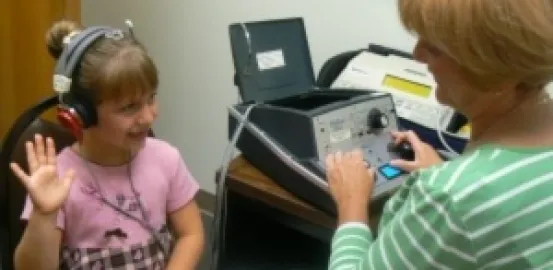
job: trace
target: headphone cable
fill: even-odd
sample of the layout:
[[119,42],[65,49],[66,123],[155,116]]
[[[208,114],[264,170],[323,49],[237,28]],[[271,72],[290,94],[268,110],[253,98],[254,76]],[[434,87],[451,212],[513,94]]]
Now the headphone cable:
[[90,167],[87,160],[85,160],[82,156],[81,159],[85,165],[85,166],[92,177],[96,189],[99,195],[98,198],[102,202],[117,212],[122,214],[140,224],[143,228],[147,230],[154,239],[154,242],[160,247],[161,251],[164,255],[165,259],[169,259],[169,251],[170,247],[167,247],[167,251],[155,228],[147,222],[146,216],[146,212],[142,203],[140,199],[139,195],[134,186],[132,178],[132,170],[131,166],[132,160],[132,153],[133,152],[129,151],[129,162],[126,167],[127,167],[127,175],[129,180],[130,186],[137,203],[143,219],[140,219],[131,214],[117,206],[108,200],[105,196],[100,186],[97,178]]

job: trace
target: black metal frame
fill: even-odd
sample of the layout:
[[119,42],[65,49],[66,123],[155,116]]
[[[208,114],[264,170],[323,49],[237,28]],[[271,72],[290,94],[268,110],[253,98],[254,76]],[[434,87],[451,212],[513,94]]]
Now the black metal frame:
[[1,147],[0,156],[0,224],[1,265],[3,270],[9,270],[14,269],[13,258],[13,254],[16,246],[19,240],[11,233],[10,204],[12,194],[8,192],[13,184],[23,186],[19,183],[10,183],[9,178],[10,171],[9,164],[14,150],[20,137],[33,122],[38,117],[48,109],[59,104],[58,96],[54,95],[47,98],[36,105],[28,109],[18,117],[6,135]]

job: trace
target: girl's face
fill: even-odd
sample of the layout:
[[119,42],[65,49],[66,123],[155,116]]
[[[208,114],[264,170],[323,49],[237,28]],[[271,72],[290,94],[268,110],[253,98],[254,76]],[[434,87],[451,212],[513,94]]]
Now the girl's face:
[[155,98],[155,92],[151,92],[137,97],[129,97],[116,100],[110,100],[104,101],[97,107],[98,119],[98,124],[88,130],[89,137],[93,137],[94,143],[99,146],[102,145],[124,151],[135,151],[141,148],[153,123],[157,116],[157,102]]

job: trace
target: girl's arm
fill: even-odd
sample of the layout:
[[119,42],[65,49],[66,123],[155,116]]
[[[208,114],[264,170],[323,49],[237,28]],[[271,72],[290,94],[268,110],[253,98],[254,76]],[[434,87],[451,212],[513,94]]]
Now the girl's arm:
[[14,257],[15,268],[23,270],[32,269],[59,269],[60,248],[62,239],[62,232],[59,228],[63,228],[63,212],[62,207],[69,194],[71,183],[73,179],[74,171],[70,169],[63,178],[58,178],[55,146],[52,138],[46,138],[46,145],[42,136],[37,134],[34,142],[26,142],[26,151],[29,173],[25,172],[17,163],[10,163],[11,170],[20,180],[28,192],[28,196],[22,218],[29,220],[20,242],[16,249]]
[[44,215],[34,210],[30,216],[28,223],[21,240],[15,251],[14,259],[15,269],[22,270],[44,269],[49,270],[59,269],[59,259],[62,234],[61,230],[56,226],[56,214]]
[[191,202],[170,214],[171,225],[175,231],[177,237],[177,241],[168,265],[168,270],[176,269],[185,270],[192,270],[196,268],[203,252],[204,244],[204,233],[199,209],[194,201]]

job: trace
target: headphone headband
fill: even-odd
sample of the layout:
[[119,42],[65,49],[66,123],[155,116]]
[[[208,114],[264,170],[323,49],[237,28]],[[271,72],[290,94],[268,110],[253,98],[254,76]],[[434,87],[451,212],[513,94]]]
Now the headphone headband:
[[53,87],[56,92],[61,95],[70,92],[72,81],[75,72],[82,57],[91,44],[100,38],[104,37],[113,38],[119,38],[123,37],[123,32],[119,29],[109,27],[98,26],[94,27],[90,27],[72,37],[69,43],[62,52],[56,64],[53,79]]
[[[100,38],[108,38],[116,40],[122,39],[125,35],[121,29],[102,26],[96,26],[87,28],[80,32],[73,32],[63,40],[66,44],[56,64],[53,77],[53,87],[58,96],[59,102],[57,117],[60,123],[64,126],[70,129],[77,140],[81,141],[83,136],[83,130],[97,123],[97,116],[94,103],[85,95],[81,95],[73,90],[78,87],[78,81],[72,82],[75,78],[83,56],[91,45]],[[129,27],[130,36],[134,38],[131,30],[132,24]]]

